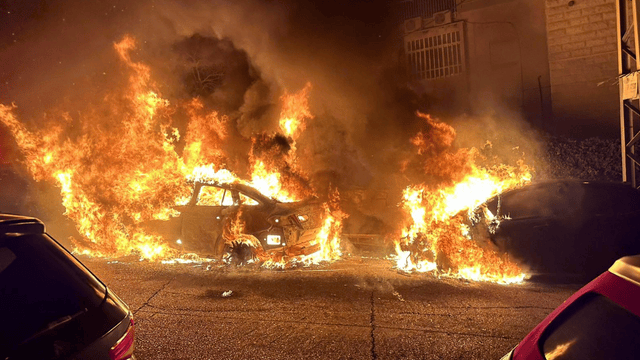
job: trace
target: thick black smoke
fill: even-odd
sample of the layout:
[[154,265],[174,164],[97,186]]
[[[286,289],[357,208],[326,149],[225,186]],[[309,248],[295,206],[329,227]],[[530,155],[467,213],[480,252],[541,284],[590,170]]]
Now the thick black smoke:
[[[315,187],[321,190],[336,185],[342,190],[375,189],[389,191],[388,201],[392,203],[407,180],[399,172],[401,162],[415,150],[408,140],[418,131],[421,122],[415,115],[416,110],[427,111],[433,104],[418,97],[406,87],[405,73],[401,66],[401,42],[394,27],[388,1],[329,1],[187,0],[98,1],[94,0],[23,1],[11,0],[0,5],[0,21],[4,22],[0,35],[0,103],[16,102],[20,118],[35,126],[50,109],[64,109],[72,119],[77,119],[110,92],[127,82],[127,76],[113,51],[113,45],[127,33],[137,39],[138,46],[131,59],[150,64],[153,79],[162,96],[173,103],[185,102],[195,96],[200,98],[206,107],[228,117],[232,125],[227,147],[230,169],[239,172],[251,145],[251,136],[277,131],[281,97],[285,92],[295,93],[311,82],[310,106],[314,119],[309,119],[305,132],[296,141],[298,154]],[[186,129],[186,116],[177,115],[179,129]]]

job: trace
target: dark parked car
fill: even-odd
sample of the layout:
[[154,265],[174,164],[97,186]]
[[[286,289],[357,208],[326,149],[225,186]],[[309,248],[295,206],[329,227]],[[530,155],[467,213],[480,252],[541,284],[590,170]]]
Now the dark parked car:
[[615,262],[611,268],[585,286],[564,302],[531,331],[514,349],[502,358],[502,360],[586,360],[619,359],[638,359],[640,352],[640,342],[637,337],[640,332],[640,255],[625,257]]
[[251,187],[240,183],[225,184],[196,182],[190,199],[186,205],[174,207],[181,215],[166,221],[154,221],[146,224],[148,230],[159,234],[175,243],[179,249],[200,254],[218,256],[226,253],[235,238],[243,234],[252,235],[259,244],[260,251],[277,252],[290,255],[307,255],[318,251],[319,247],[312,243],[321,228],[324,210],[321,204],[314,198],[302,202],[283,203],[265,196]]
[[533,273],[560,273],[580,275],[590,279],[606,270],[611,263],[622,256],[640,253],[640,192],[622,183],[567,181],[551,181],[529,185],[522,188],[506,192],[489,200],[476,210],[475,229],[482,231],[488,231],[490,239],[502,250],[521,260],[528,265]]
[[121,300],[73,256],[45,232],[44,224],[35,218],[4,214],[0,214],[0,311],[2,315],[0,326],[0,359],[97,359],[114,360],[133,359],[134,323],[127,305]]

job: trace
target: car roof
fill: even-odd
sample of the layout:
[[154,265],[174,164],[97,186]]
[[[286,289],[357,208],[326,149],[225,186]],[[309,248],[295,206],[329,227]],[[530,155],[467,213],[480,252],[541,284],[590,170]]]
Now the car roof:
[[576,187],[578,186],[589,189],[626,189],[630,190],[629,195],[636,191],[637,195],[635,198],[640,197],[640,192],[632,187],[628,184],[623,182],[597,181],[589,181],[573,179],[558,179],[554,180],[546,180],[529,183],[524,186],[507,190],[488,199],[485,203],[490,203],[498,201],[499,198],[506,198],[517,194],[526,193],[534,189],[538,189],[551,188],[555,186],[562,186],[560,185]]
[[213,186],[225,189],[232,190],[236,190],[240,191],[253,198],[265,204],[271,204],[279,202],[274,199],[268,197],[263,194],[256,189],[248,185],[237,182],[232,183],[202,182],[195,182],[196,186]]
[[609,271],[639,286],[640,286],[640,255],[636,255],[634,256],[628,256],[621,258],[614,263],[609,269]]
[[534,182],[528,184],[522,187],[512,189],[504,192],[502,195],[509,193],[516,193],[521,191],[525,191],[532,188],[537,188],[554,186],[562,184],[569,185],[578,185],[590,187],[602,187],[625,188],[633,189],[629,184],[622,182],[601,181],[599,180],[594,181],[590,181],[575,179],[556,179],[554,180],[546,180]]
[[0,213],[0,236],[2,236],[11,233],[28,233],[32,234],[39,233],[45,233],[45,228],[44,223],[37,219],[32,217],[10,214],[6,214]]

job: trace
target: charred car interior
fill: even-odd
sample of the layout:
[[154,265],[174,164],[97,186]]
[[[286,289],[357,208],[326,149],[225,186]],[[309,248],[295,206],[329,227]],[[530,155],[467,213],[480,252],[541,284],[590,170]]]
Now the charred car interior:
[[[285,203],[266,197],[248,185],[237,183],[230,184],[194,182],[192,195],[186,204],[174,207],[181,214],[166,221],[154,221],[150,226],[167,238],[173,239],[172,243],[178,250],[219,257],[226,254],[232,254],[244,261],[247,257],[258,256],[263,253],[278,254],[285,256],[309,255],[319,250],[319,246],[314,241],[321,227],[323,208],[317,200],[312,198],[305,201]],[[240,243],[238,237],[243,237],[244,242]],[[247,254],[247,246],[253,248]]]

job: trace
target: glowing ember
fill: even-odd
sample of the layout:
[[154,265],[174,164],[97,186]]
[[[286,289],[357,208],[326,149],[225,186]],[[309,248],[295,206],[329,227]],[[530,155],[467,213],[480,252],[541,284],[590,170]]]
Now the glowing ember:
[[413,185],[403,191],[402,208],[407,215],[407,222],[403,227],[400,238],[396,241],[397,267],[402,270],[423,272],[436,271],[440,275],[456,277],[479,281],[491,281],[503,283],[521,282],[525,276],[517,265],[504,256],[497,253],[486,239],[480,239],[470,233],[467,218],[477,206],[492,197],[508,189],[520,186],[530,181],[531,173],[521,161],[518,167],[510,167],[502,164],[484,167],[475,164],[482,157],[477,149],[459,149],[455,151],[451,147],[456,132],[446,124],[437,122],[427,115],[417,114],[427,122],[428,130],[420,133],[412,141],[418,148],[418,154],[428,156],[424,161],[424,169],[427,175],[437,179],[429,184]]

